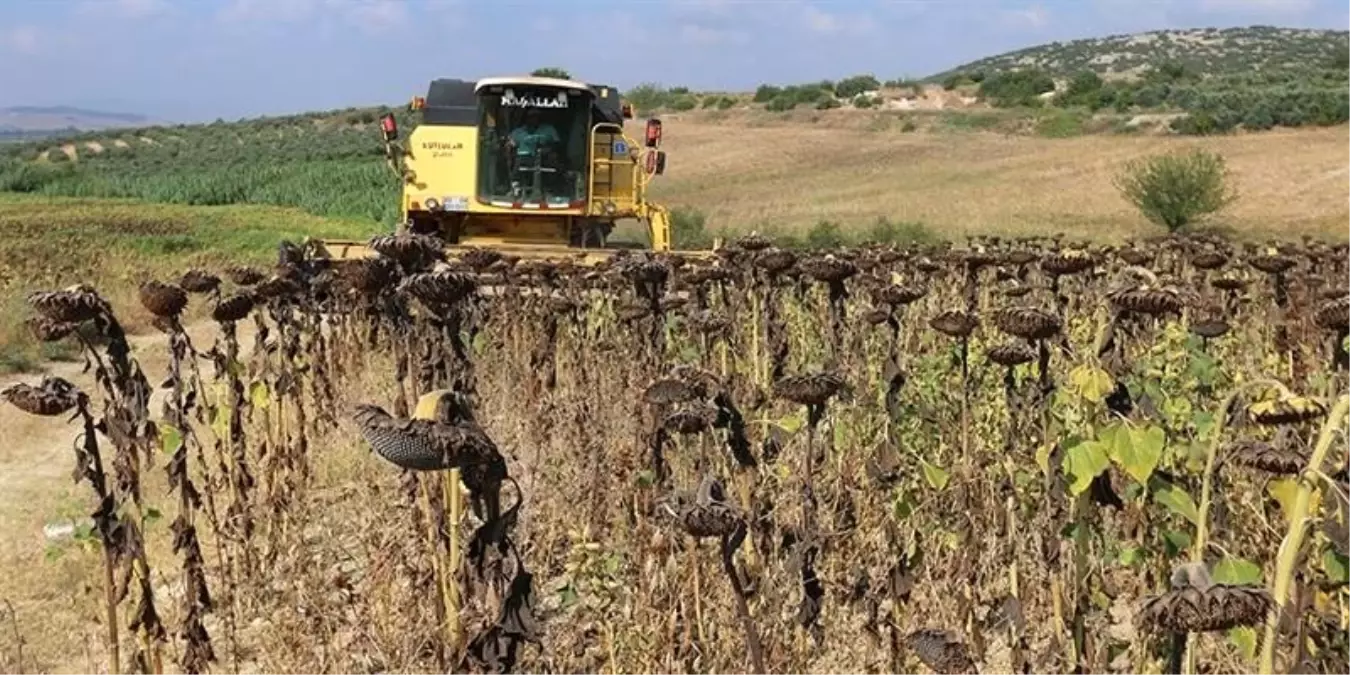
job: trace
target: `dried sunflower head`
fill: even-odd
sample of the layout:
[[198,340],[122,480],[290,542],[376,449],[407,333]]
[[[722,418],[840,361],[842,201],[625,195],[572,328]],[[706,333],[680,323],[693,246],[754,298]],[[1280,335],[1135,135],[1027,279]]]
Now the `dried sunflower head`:
[[1344,295],[1323,304],[1315,311],[1314,320],[1318,327],[1328,331],[1343,331],[1350,327],[1350,296]]
[[1163,594],[1146,598],[1135,618],[1136,625],[1156,633],[1180,633],[1224,631],[1235,627],[1255,625],[1263,621],[1273,606],[1269,592],[1260,586],[1213,584],[1201,563],[1191,563],[1174,569],[1171,590]]
[[667,414],[661,423],[663,428],[673,433],[689,435],[701,433],[710,429],[717,420],[717,407],[704,403],[692,403],[680,407]]
[[1218,251],[1204,251],[1194,256],[1191,260],[1192,265],[1198,269],[1207,270],[1217,269],[1225,265],[1228,261],[1228,256]]
[[303,289],[299,283],[287,277],[273,275],[255,286],[255,291],[258,297],[266,299],[278,299],[298,295]]
[[775,397],[785,399],[804,405],[823,405],[832,397],[846,389],[847,385],[842,376],[832,371],[819,371],[816,372],[787,376],[774,383],[773,390]]
[[65,323],[81,323],[92,320],[102,314],[110,312],[110,308],[106,301],[88,284],[79,284],[62,290],[34,292],[27,297],[28,304],[45,317],[54,321]]
[[833,254],[826,254],[825,256],[809,258],[800,262],[799,266],[805,273],[818,281],[835,283],[843,281],[858,273],[858,268],[855,264],[848,260]]
[[1211,282],[1212,286],[1221,290],[1232,291],[1239,291],[1245,288],[1247,284],[1246,280],[1239,277],[1230,276],[1226,276],[1215,279]]
[[1040,267],[1046,272],[1055,276],[1062,276],[1078,274],[1094,266],[1096,261],[1089,252],[1079,249],[1066,249],[1042,258]]
[[1162,288],[1154,288],[1147,286],[1139,286],[1108,294],[1108,299],[1119,308],[1131,312],[1153,316],[1160,316],[1166,314],[1179,314],[1183,307],[1183,302],[1179,294],[1174,290]]
[[149,311],[157,317],[170,318],[179,316],[186,307],[188,300],[186,292],[178,286],[151,280],[140,285],[139,292],[139,298],[142,305]]
[[1037,353],[1031,346],[1024,342],[1011,342],[995,346],[988,351],[988,356],[990,360],[1000,365],[1011,367],[1031,362],[1036,359]]
[[490,249],[478,248],[472,248],[465,251],[460,255],[460,259],[472,269],[477,272],[483,272],[488,270],[492,266],[502,260],[502,254],[498,251]]
[[254,268],[245,266],[232,266],[225,269],[224,272],[229,279],[234,283],[240,286],[253,286],[263,281],[266,277],[262,272]]
[[758,251],[769,248],[773,243],[767,238],[755,231],[738,239],[736,243],[742,249],[748,251]]
[[444,270],[414,274],[407,277],[399,284],[398,289],[417,300],[434,313],[442,313],[474,293],[478,286],[474,277],[466,273]]
[[888,310],[881,308],[873,308],[864,313],[864,320],[870,325],[876,326],[886,322],[890,315]]
[[1292,268],[1297,263],[1293,258],[1277,253],[1265,253],[1253,257],[1248,261],[1251,266],[1259,270],[1268,274],[1281,274]]
[[1149,253],[1133,247],[1121,249],[1117,253],[1118,257],[1128,265],[1143,266],[1152,262],[1153,256]]
[[230,323],[240,321],[247,317],[254,307],[254,300],[250,294],[245,292],[233,294],[222,299],[212,310],[212,319],[220,323]]
[[1270,426],[1293,424],[1310,421],[1324,416],[1327,412],[1326,406],[1315,399],[1298,395],[1281,393],[1281,395],[1252,403],[1247,409],[1248,416],[1254,423]]
[[794,266],[797,261],[797,256],[793,251],[775,248],[771,248],[763,251],[754,257],[754,265],[771,274],[781,273]]
[[673,377],[663,377],[654,381],[644,390],[643,397],[646,402],[656,405],[666,405],[682,403],[696,399],[698,394],[690,384],[681,379]]
[[70,382],[60,377],[45,376],[38,386],[21,383],[12,385],[0,391],[0,397],[26,413],[41,416],[52,416],[64,414],[81,404],[84,394]]
[[924,664],[936,673],[948,674],[971,673],[976,672],[975,664],[967,647],[957,636],[948,631],[937,629],[926,628],[910,633],[905,639],[905,643]]
[[1230,326],[1227,322],[1221,319],[1204,319],[1190,323],[1189,331],[1203,338],[1212,339],[1221,337],[1229,332]]
[[397,262],[407,270],[417,270],[430,268],[435,262],[445,260],[443,242],[434,235],[410,234],[388,234],[373,237],[369,243],[370,248],[380,254]]
[[1237,441],[1228,445],[1223,452],[1229,462],[1237,465],[1279,475],[1295,475],[1301,472],[1307,460],[1300,454],[1287,448],[1278,448],[1266,442],[1251,439]]
[[892,307],[908,305],[924,297],[928,290],[920,285],[887,284],[877,291],[876,296],[879,301]]
[[80,325],[76,323],[55,321],[45,316],[40,315],[27,318],[24,322],[31,332],[40,342],[55,342],[70,336]]
[[1016,266],[1023,266],[1039,260],[1040,255],[1030,250],[1024,249],[1015,249],[1007,253],[1006,258],[1007,262]]
[[932,328],[949,336],[957,338],[966,338],[973,332],[978,325],[978,319],[973,315],[961,310],[948,310],[932,318],[929,323]]
[[220,278],[197,268],[193,268],[186,271],[179,280],[179,286],[189,293],[205,294],[217,290],[221,282]]
[[995,326],[1000,330],[1010,335],[1030,340],[1044,340],[1058,334],[1062,327],[1062,322],[1058,316],[1040,309],[1029,307],[1014,307],[998,310],[994,316]]

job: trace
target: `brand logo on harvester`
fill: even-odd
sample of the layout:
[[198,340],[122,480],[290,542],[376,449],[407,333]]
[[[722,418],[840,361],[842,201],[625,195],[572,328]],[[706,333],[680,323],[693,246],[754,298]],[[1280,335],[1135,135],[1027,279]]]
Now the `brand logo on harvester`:
[[566,92],[560,92],[552,99],[540,96],[517,96],[513,90],[508,89],[502,94],[501,105],[510,107],[533,108],[545,108],[562,109],[568,107],[568,98]]

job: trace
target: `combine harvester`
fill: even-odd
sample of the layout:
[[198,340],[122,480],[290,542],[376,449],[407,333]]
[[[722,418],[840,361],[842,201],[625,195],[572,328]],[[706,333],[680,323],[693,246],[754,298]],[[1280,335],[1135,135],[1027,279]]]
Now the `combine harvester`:
[[[646,197],[651,179],[665,171],[666,153],[661,149],[662,131],[660,119],[648,119],[641,142],[626,135],[624,124],[635,112],[614,87],[543,77],[498,77],[479,80],[438,79],[431,82],[426,98],[414,98],[409,108],[421,118],[403,144],[392,112],[379,119],[388,161],[402,181],[400,232],[435,235],[445,240],[447,256],[455,257],[471,249],[488,249],[521,259],[568,259],[579,264],[593,264],[624,248],[607,242],[617,220],[634,219],[646,226],[652,252],[671,250],[670,211]],[[317,256],[339,261],[375,256],[367,241],[324,240],[317,242]]]

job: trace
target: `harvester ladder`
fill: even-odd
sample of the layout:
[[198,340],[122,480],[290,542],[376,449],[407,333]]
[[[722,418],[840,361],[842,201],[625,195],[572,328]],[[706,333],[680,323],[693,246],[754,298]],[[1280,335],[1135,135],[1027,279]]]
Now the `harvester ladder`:
[[[594,214],[603,215],[603,210],[596,209],[603,206],[595,203],[602,198],[615,204],[617,214],[641,217],[639,206],[642,202],[643,172],[639,164],[629,154],[616,158],[613,154],[614,142],[621,139],[628,149],[640,147],[635,140],[624,134],[622,124],[602,123],[592,127],[590,142],[592,155],[591,160],[590,182],[588,189]],[[631,176],[631,193],[624,195],[616,194],[614,183],[616,167],[620,170],[627,168]],[[602,134],[607,137],[602,151],[598,141]],[[605,187],[603,194],[597,193],[596,187]],[[604,172],[604,180],[598,179],[602,168]]]

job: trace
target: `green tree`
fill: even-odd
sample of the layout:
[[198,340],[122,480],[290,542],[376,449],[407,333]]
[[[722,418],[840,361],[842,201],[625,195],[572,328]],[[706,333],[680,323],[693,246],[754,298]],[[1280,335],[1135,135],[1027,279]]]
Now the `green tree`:
[[540,67],[531,72],[531,76],[536,77],[543,77],[569,80],[573,77],[567,70],[557,67]]
[[1189,151],[1177,151],[1131,161],[1115,178],[1114,184],[1124,197],[1138,208],[1145,218],[1174,232],[1178,231],[1222,209],[1237,198],[1236,192],[1229,184],[1229,177],[1223,156],[1200,149],[1194,149]]

